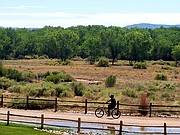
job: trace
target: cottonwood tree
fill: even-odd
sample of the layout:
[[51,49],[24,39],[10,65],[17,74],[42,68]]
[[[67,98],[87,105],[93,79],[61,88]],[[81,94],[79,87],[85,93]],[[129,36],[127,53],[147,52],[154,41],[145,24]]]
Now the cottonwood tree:
[[174,59],[176,63],[177,66],[177,64],[180,59],[180,44],[176,46],[172,49],[172,54]]
[[151,49],[151,45],[152,39],[147,31],[133,31],[129,32],[129,33],[125,35],[126,41],[126,50],[127,58],[129,61],[130,65],[132,65],[136,62],[139,61],[144,61],[149,55],[149,53]]
[[124,43],[124,37],[120,34],[122,33],[116,33],[116,31],[112,29],[107,29],[109,30],[105,30],[101,32],[101,34],[102,44],[106,46],[108,49],[110,53],[110,57],[112,60],[112,65],[114,65],[115,59],[118,58],[118,57],[123,50],[124,46],[125,48]]
[[87,36],[82,46],[82,49],[83,47],[85,52],[86,50],[86,53],[89,57],[90,64],[94,64],[96,59],[100,56],[101,52],[101,39],[97,37],[88,36],[88,38]]

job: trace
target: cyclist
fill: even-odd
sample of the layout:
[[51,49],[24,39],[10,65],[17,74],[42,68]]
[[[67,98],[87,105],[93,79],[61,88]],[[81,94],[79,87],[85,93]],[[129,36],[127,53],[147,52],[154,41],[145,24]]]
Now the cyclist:
[[109,99],[106,103],[109,103],[108,108],[108,116],[110,116],[110,109],[114,109],[116,105],[116,99],[115,99],[113,94],[112,94],[108,97],[110,97],[110,101]]

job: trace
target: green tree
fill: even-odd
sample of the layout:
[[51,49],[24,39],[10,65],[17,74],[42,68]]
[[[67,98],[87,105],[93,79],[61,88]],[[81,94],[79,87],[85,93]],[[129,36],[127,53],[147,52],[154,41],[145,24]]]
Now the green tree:
[[180,44],[176,46],[172,49],[172,54],[174,59],[176,63],[177,66],[177,64],[180,59]]
[[62,30],[64,31],[59,31],[56,36],[57,44],[57,57],[61,59],[62,61],[66,61],[65,60],[74,56],[77,48],[77,43],[79,38],[77,34],[69,30]]
[[86,52],[86,53],[89,57],[90,64],[94,64],[96,59],[100,56],[101,52],[101,39],[97,37],[88,36],[84,42],[82,46]]
[[5,29],[1,28],[0,29],[0,59],[6,59],[8,52],[10,51],[8,47],[10,41],[8,35],[7,37],[7,33]]
[[50,32],[46,34],[43,38],[41,46],[41,50],[40,48],[42,54],[46,54],[47,55],[51,58],[57,58],[57,52],[58,54],[57,49],[57,40],[54,33]]
[[127,34],[125,35],[126,41],[126,50],[125,50],[127,55],[127,59],[129,60],[130,65],[132,65],[136,62],[139,61],[143,61],[148,58],[151,48],[152,37],[151,39],[150,34],[146,31],[148,30],[133,30],[131,31]]
[[171,59],[172,43],[162,35],[158,35],[154,40],[152,50],[152,55],[154,56],[154,60],[155,59],[159,60],[157,59],[169,60]]
[[101,34],[102,44],[108,47],[109,51],[111,56],[110,56],[112,60],[112,65],[114,65],[115,59],[118,58],[118,57],[123,50],[124,46],[124,38],[121,34],[121,33],[116,32],[115,30],[111,28],[112,29],[105,30],[101,32]]

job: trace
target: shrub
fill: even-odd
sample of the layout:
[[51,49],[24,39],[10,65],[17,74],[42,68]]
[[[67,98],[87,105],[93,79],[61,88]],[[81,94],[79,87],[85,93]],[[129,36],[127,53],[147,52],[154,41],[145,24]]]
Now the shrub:
[[109,60],[106,58],[105,57],[101,57],[98,62],[97,65],[99,67],[109,67]]
[[111,75],[106,78],[105,83],[106,87],[113,87],[115,85],[116,81],[116,76]]
[[23,71],[22,74],[22,80],[28,82],[30,82],[33,78],[34,80],[36,75],[30,70],[25,70],[27,71]]
[[[33,110],[48,109],[46,108],[50,109],[54,108],[54,101],[42,101],[38,100],[40,101],[36,100],[31,100],[33,101],[30,101],[28,105],[28,109]],[[13,101],[17,103],[14,104],[13,102],[11,106],[13,108],[21,109],[25,109],[26,107],[26,100],[21,100],[15,101],[17,100]]]
[[129,89],[122,91],[122,93],[124,96],[133,97],[131,98],[136,98],[137,96],[136,91],[133,89]]
[[159,60],[154,62],[153,65],[157,64],[160,65],[170,65],[170,63],[162,60],[162,59]]
[[38,59],[39,57],[40,56],[33,54],[35,55],[32,55],[33,60],[34,59]]
[[82,60],[84,59],[79,56],[75,56],[75,57],[71,59],[74,61],[84,61]]
[[4,91],[3,89],[0,89],[0,94],[1,96]]
[[15,85],[11,86],[8,90],[10,92],[21,93],[22,87],[22,85]]
[[157,74],[155,78],[155,80],[167,80],[167,76],[163,74]]
[[45,54],[41,56],[39,56],[39,59],[49,59],[49,56]]
[[3,76],[3,64],[1,60],[0,63],[0,77]]
[[89,99],[94,99],[95,96],[94,96],[92,92],[88,91],[87,90],[84,94],[85,97]]
[[28,55],[25,55],[25,59],[32,59],[32,56]]
[[47,76],[45,80],[48,81],[50,81],[56,84],[60,82],[60,75],[58,74],[56,75],[51,75]]
[[4,89],[5,90],[12,86],[14,83],[15,85],[15,81],[9,79],[4,77],[3,77],[1,78],[0,79],[0,89]]
[[22,94],[24,94],[26,96],[35,96],[37,93],[38,92],[34,89],[36,88],[30,85],[26,85],[21,87]]
[[72,90],[74,91],[74,95],[77,96],[83,96],[85,89],[85,88],[82,83],[72,83]]
[[175,61],[171,61],[173,62],[170,62],[170,66],[175,67],[177,67],[177,63]]
[[170,98],[170,97],[169,93],[164,93],[160,96],[163,98]]
[[137,91],[141,91],[145,89],[145,87],[143,85],[139,84],[138,84],[136,89]]
[[22,100],[19,100],[15,99],[10,106],[9,104],[8,107],[11,107],[17,109],[25,109],[26,107],[26,99]]
[[150,93],[149,96],[150,100],[154,101],[156,99],[156,95],[154,93]]
[[55,96],[57,97],[64,96],[64,97],[68,96],[67,91],[69,88],[68,89],[65,85],[59,84],[55,89]]
[[22,73],[14,69],[4,69],[3,72],[5,73],[3,73],[7,78],[16,80],[17,81],[22,81],[23,80],[22,75]]
[[71,61],[70,60],[66,60],[59,63],[62,65],[70,65],[71,63]]
[[165,83],[163,88],[165,89],[169,89],[174,90],[175,88],[175,86],[171,84],[167,83],[166,85]]
[[45,78],[50,75],[50,72],[48,70],[47,72],[41,73],[42,72],[37,73],[36,78],[36,79],[41,80]]
[[162,66],[161,69],[167,70],[171,70],[173,69],[167,66]]
[[72,82],[74,79],[71,75],[63,71],[59,73],[61,77],[61,82]]
[[133,66],[133,68],[138,69],[147,69],[147,63],[145,62],[136,62]]
[[67,73],[63,71],[55,71],[53,72],[52,73],[52,74],[48,76],[47,76],[45,80],[48,81],[50,81],[56,84],[60,82],[72,82],[74,79],[72,76]]

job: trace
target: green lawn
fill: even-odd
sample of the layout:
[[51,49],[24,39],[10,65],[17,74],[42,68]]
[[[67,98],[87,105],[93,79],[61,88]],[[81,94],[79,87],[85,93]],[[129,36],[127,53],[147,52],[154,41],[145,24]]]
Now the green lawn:
[[35,130],[34,127],[22,125],[15,124],[11,124],[8,126],[7,127],[5,123],[0,123],[0,135],[53,135],[52,133],[42,132],[44,131]]

